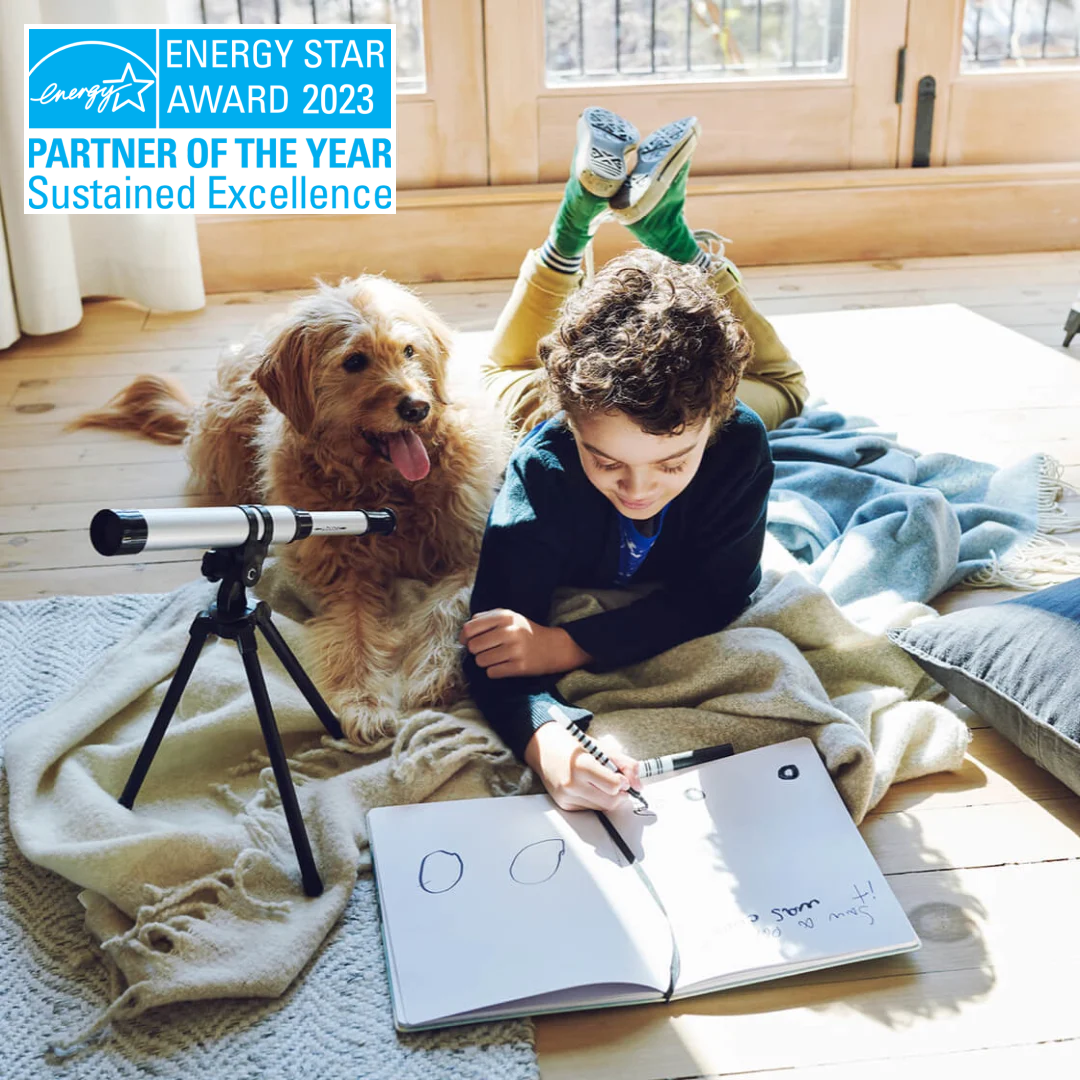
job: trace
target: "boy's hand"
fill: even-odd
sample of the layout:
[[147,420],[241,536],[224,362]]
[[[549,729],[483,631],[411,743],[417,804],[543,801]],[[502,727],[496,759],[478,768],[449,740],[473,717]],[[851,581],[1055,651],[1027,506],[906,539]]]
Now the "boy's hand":
[[558,806],[565,810],[595,809],[600,810],[614,810],[627,798],[626,790],[637,779],[637,762],[605,747],[605,752],[616,765],[624,771],[622,775],[614,773],[589,754],[566,728],[551,721],[538,728],[526,746],[524,757],[526,762],[540,777],[546,789]]
[[505,608],[475,614],[464,626],[459,636],[459,642],[467,647],[490,678],[553,674],[569,671],[589,663],[592,658],[577,645],[569,634],[561,628],[540,625],[517,613]]

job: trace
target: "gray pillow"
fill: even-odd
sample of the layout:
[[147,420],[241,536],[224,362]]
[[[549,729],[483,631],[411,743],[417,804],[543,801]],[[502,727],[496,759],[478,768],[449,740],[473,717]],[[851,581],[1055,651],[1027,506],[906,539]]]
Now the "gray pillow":
[[907,651],[934,679],[1075,792],[1080,793],[1080,578],[1006,602],[960,611],[907,628],[889,630],[888,637]]

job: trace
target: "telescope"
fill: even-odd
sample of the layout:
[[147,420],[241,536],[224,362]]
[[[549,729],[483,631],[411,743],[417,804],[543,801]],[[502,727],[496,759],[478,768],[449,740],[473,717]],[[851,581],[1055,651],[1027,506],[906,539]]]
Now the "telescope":
[[202,575],[212,582],[220,582],[215,600],[195,616],[189,631],[189,640],[118,802],[131,811],[204,645],[210,635],[237,642],[299,866],[304,892],[312,897],[322,894],[323,885],[306,831],[257,652],[255,629],[259,630],[332,739],[344,739],[342,726],[272,621],[266,601],[249,602],[245,590],[258,583],[270,544],[289,543],[311,536],[390,534],[396,530],[394,510],[305,511],[282,505],[238,505],[205,508],[174,508],[151,510],[99,510],[91,520],[90,535],[94,548],[103,556],[169,549],[203,548]]
[[396,517],[392,509],[337,511],[305,511],[282,505],[237,505],[202,508],[132,509],[102,509],[95,514],[90,524],[90,539],[96,551],[103,556],[134,554],[149,551],[195,548],[234,548],[252,542],[263,545],[291,543],[313,535],[338,535],[391,534],[396,528]]

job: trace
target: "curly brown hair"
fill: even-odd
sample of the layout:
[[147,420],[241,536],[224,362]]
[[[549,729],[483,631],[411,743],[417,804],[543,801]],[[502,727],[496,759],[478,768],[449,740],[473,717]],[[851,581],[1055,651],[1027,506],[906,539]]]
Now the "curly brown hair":
[[539,342],[538,355],[548,373],[549,406],[571,414],[621,411],[649,434],[675,434],[706,419],[718,428],[734,411],[737,384],[752,353],[753,341],[699,268],[679,263],[643,247],[610,260],[589,283],[567,298],[554,331]]

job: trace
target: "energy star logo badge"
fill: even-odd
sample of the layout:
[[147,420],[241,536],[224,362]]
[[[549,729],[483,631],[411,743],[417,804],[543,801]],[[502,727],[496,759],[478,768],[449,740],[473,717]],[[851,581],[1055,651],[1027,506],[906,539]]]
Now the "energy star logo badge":
[[296,25],[25,26],[25,213],[394,213],[396,177],[395,28],[391,25]]
[[156,38],[154,29],[118,29],[109,27],[107,40],[92,30],[42,29],[29,36],[28,127],[57,129],[78,128],[155,128],[157,124],[157,97]]

